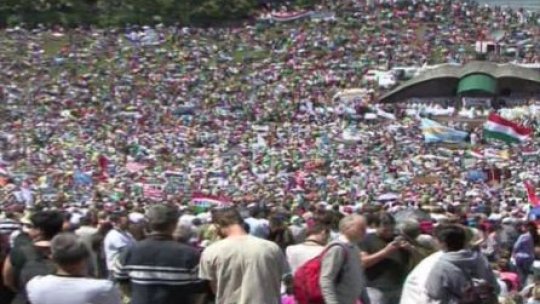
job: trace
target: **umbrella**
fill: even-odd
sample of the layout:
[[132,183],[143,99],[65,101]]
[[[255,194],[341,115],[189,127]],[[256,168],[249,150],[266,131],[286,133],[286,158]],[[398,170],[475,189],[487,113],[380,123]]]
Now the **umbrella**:
[[397,200],[399,197],[399,195],[395,193],[387,193],[380,195],[377,199],[377,201],[390,201]]
[[418,222],[427,221],[431,221],[432,219],[430,215],[427,212],[420,210],[412,208],[407,208],[409,209],[403,209],[395,213],[394,217],[397,223],[403,222],[407,220],[417,220]]

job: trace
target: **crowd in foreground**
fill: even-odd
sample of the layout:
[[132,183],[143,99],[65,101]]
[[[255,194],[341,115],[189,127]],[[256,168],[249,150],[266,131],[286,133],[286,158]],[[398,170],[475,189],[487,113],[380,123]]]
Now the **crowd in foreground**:
[[1,222],[2,235],[11,249],[3,265],[2,299],[9,303],[56,304],[183,303],[328,303],[334,304],[381,303],[538,303],[540,293],[540,269],[535,264],[540,247],[537,223],[524,221],[517,215],[491,213],[489,218],[478,215],[475,222],[467,221],[466,213],[458,209],[449,209],[431,214],[431,218],[418,216],[422,209],[409,209],[405,218],[387,211],[371,208],[358,212],[340,212],[320,206],[302,210],[288,210],[282,207],[264,211],[259,206],[218,208],[211,211],[211,223],[204,224],[190,211],[179,212],[178,206],[157,204],[148,208],[144,214],[117,212],[103,219],[91,213],[83,217],[80,225],[73,226],[66,213],[58,211],[37,211],[22,221],[22,228],[16,220]]
[[[540,241],[533,221],[537,210],[531,207],[522,188],[523,181],[540,182],[539,141],[511,146],[483,141],[476,127],[469,127],[471,143],[450,146],[424,144],[419,121],[398,104],[378,109],[372,105],[380,89],[361,75],[368,70],[439,63],[466,63],[475,57],[470,47],[496,29],[506,33],[499,44],[515,45],[514,52],[491,57],[498,62],[538,63],[538,13],[492,8],[454,1],[417,1],[369,6],[357,1],[338,1],[316,9],[336,14],[330,21],[305,19],[287,23],[267,19],[243,26],[223,28],[173,28],[112,30],[82,29],[70,32],[15,28],[3,32],[0,59],[0,109],[3,120],[0,136],[1,251],[3,259],[2,300],[14,297],[13,303],[206,303],[294,303],[318,290],[326,303],[481,303],[495,300],[533,303],[540,300],[540,280],[533,268]],[[332,98],[341,90],[360,87],[367,93],[350,99]],[[538,132],[538,118],[526,110],[519,116]],[[313,257],[319,257],[317,276],[301,276],[317,267],[303,267]],[[537,108],[538,96],[521,97],[525,109]],[[384,113],[376,119],[365,119],[369,113]]]

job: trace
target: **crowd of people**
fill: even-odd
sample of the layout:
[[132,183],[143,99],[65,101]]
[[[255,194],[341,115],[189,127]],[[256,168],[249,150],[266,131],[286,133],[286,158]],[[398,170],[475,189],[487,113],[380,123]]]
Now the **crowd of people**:
[[[511,146],[483,141],[477,125],[455,123],[472,134],[468,145],[425,144],[417,114],[433,115],[445,109],[438,107],[414,107],[409,103],[375,106],[381,88],[362,76],[367,70],[444,63],[465,63],[475,59],[474,42],[502,32],[499,45],[514,46],[512,52],[501,52],[488,58],[498,62],[539,63],[540,14],[533,12],[495,8],[459,1],[400,1],[376,4],[350,0],[330,1],[315,8],[316,13],[332,14],[332,18],[301,18],[285,23],[266,14],[245,24],[209,28],[171,27],[112,29],[81,28],[76,30],[11,28],[1,32],[0,109],[3,120],[0,131],[0,240],[3,263],[1,299],[13,298],[13,303],[208,303],[293,303],[305,262],[320,258],[320,290],[325,303],[462,303],[481,303],[474,296],[512,301],[540,301],[540,277],[533,266],[540,244],[534,221],[539,214],[523,189],[523,181],[540,182],[538,140]],[[540,132],[535,113],[501,109]],[[524,99],[522,109],[537,109],[538,95]],[[335,98],[341,91],[360,87],[363,94]]]

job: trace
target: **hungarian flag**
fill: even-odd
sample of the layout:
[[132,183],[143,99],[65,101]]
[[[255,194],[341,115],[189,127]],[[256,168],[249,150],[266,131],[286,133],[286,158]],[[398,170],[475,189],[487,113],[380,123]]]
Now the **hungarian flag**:
[[484,138],[487,139],[489,138],[503,141],[507,143],[521,143],[526,141],[530,139],[532,135],[533,131],[532,129],[505,119],[502,117],[494,113],[491,113],[488,118],[484,125]]
[[527,180],[528,181],[524,181],[524,185],[526,189],[529,203],[534,207],[539,207],[540,205],[540,198],[536,195],[536,191],[534,186],[531,182]]
[[163,194],[164,194],[161,186],[153,184],[143,184],[143,193],[144,197],[149,199],[157,201],[163,198]]
[[540,154],[540,149],[539,149],[532,147],[526,147],[521,150],[522,156],[526,157],[535,156],[539,156]]

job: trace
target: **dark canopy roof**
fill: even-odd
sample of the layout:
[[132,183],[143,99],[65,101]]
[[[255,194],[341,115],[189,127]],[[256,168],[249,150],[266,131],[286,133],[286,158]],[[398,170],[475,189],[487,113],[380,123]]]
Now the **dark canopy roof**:
[[533,69],[526,68],[513,64],[498,64],[490,62],[478,61],[474,61],[465,65],[445,64],[426,69],[418,76],[404,83],[380,98],[380,102],[394,102],[403,100],[414,97],[432,97],[455,96],[458,90],[458,83],[465,77],[474,74],[480,74],[487,75],[497,80],[498,84],[498,91],[502,90],[501,80],[513,79],[518,80],[527,86],[512,88],[520,91],[524,89],[540,93],[540,72]]

